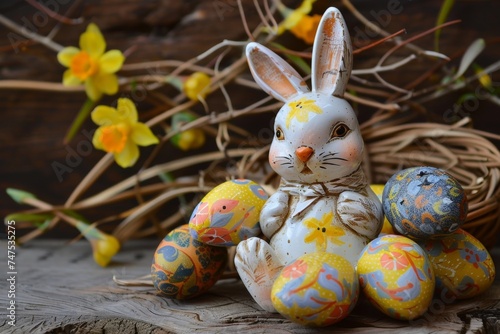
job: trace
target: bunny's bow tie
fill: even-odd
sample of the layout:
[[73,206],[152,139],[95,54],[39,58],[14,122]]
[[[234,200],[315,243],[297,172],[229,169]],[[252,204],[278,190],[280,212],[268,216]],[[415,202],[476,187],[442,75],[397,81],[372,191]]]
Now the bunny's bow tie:
[[283,180],[279,189],[292,195],[299,196],[299,200],[291,216],[293,218],[297,217],[323,197],[336,196],[345,191],[351,191],[360,192],[364,190],[368,184],[364,173],[360,166],[356,171],[344,177],[326,182],[308,184],[296,183]]

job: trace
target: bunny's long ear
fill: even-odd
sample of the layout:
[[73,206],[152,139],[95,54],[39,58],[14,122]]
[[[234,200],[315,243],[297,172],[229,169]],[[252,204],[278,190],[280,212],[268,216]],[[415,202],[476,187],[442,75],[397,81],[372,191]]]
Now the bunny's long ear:
[[288,101],[296,95],[300,93],[308,92],[309,88],[301,76],[293,67],[272,51],[258,43],[252,42],[247,45],[246,52],[249,65],[252,74],[255,80],[264,91],[275,98],[283,102]]
[[352,68],[352,47],[350,37],[343,16],[337,8],[331,7],[325,11],[319,24],[314,43],[312,57],[312,83],[313,91],[319,92],[339,97],[343,97]]

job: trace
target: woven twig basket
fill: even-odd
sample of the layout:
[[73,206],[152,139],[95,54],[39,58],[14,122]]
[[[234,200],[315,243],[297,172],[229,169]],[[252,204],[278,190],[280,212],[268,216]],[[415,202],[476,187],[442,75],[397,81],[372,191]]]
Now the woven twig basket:
[[408,167],[425,166],[432,166],[445,170],[460,182],[467,194],[469,205],[469,212],[463,228],[480,240],[488,248],[493,247],[498,240],[497,235],[500,228],[500,152],[487,137],[499,139],[498,135],[486,133],[469,127],[470,119],[464,119],[460,122],[452,125],[447,125],[435,123],[416,123],[406,122],[402,119],[395,119],[385,115],[380,117],[374,117],[361,125],[362,132],[365,143],[366,156],[364,166],[371,183],[378,183],[383,184],[397,171]]

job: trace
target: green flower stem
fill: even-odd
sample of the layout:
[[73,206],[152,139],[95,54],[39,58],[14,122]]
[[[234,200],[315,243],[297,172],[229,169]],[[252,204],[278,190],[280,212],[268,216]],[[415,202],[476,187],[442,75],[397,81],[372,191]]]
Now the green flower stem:
[[54,215],[63,220],[67,222],[71,225],[75,227],[79,224],[79,220],[63,212],[59,211],[59,209],[35,197],[23,196],[18,203],[23,204],[30,205],[34,207],[39,209],[53,212]]
[[64,144],[68,144],[73,138],[83,123],[87,118],[97,103],[99,101],[94,101],[89,98],[87,98],[87,99],[80,110],[73,122],[64,139]]
[[[444,0],[441,7],[436,23],[436,26],[439,26],[443,24],[446,20],[455,2],[455,0]],[[441,34],[441,27],[434,32],[434,49],[437,53],[439,50],[439,42]]]

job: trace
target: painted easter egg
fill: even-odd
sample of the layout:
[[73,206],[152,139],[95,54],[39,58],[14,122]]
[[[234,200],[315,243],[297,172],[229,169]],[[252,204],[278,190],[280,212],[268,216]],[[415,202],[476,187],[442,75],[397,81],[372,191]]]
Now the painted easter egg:
[[305,325],[321,327],[333,324],[345,318],[353,309],[357,301],[359,293],[359,285],[356,272],[351,263],[341,256],[323,252],[307,253],[283,268],[273,285],[271,294],[273,306],[282,315],[292,321]]
[[197,239],[207,244],[218,246],[232,246],[236,245],[241,241],[260,234],[261,233],[259,219],[261,210],[268,197],[263,188],[253,181],[244,179],[237,179],[225,182],[212,189],[201,201],[194,210],[191,216],[189,224],[193,238]]
[[396,319],[409,320],[415,319],[425,313],[431,303],[435,286],[435,280],[432,266],[425,251],[411,239],[400,235],[384,235],[373,240],[363,249],[357,267],[361,289],[365,295],[374,306],[384,313]]
[[483,292],[491,286],[495,277],[495,267],[492,258],[482,243],[466,231],[461,229],[446,237],[439,239],[422,241],[420,244],[427,252],[430,260],[433,266],[436,278],[436,293],[444,300],[463,299],[473,297]]
[[[382,228],[379,234],[380,235],[390,234],[394,234],[395,233],[392,226],[386,216],[384,214],[384,219]],[[382,201],[382,196],[384,188],[384,185],[378,184],[371,184],[370,187],[374,193],[378,196],[379,200]]]
[[166,296],[175,299],[184,299],[194,297],[206,291],[215,284],[220,277],[224,270],[227,262],[227,249],[219,247],[210,246],[192,238],[189,232],[189,226],[185,224],[171,231],[160,243],[155,252],[151,269],[153,283],[156,289]]
[[424,239],[448,235],[458,229],[465,221],[468,209],[467,198],[462,186],[453,177],[442,170],[432,167],[416,167],[403,170],[393,175],[386,184],[382,197],[383,211],[397,233],[416,239]]

